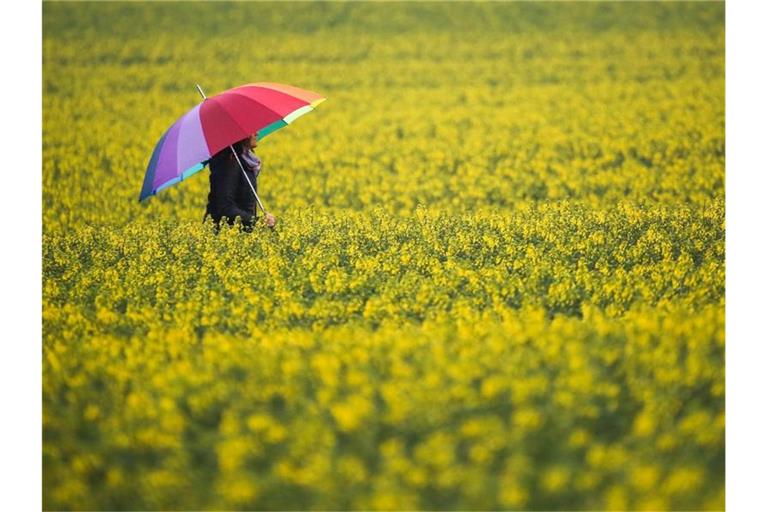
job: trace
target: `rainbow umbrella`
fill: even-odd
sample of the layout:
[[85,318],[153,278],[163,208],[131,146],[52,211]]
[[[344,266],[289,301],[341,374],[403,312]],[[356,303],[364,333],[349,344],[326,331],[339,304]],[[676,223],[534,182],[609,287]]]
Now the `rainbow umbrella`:
[[[228,147],[235,152],[231,145],[257,132],[259,140],[273,132],[289,124],[295,119],[312,110],[326,98],[314,92],[283,84],[262,82],[236,87],[207,98],[198,84],[197,88],[204,100],[178,119],[163,135],[157,143],[149,161],[139,198],[141,201],[187,178],[203,169],[210,158],[220,151]],[[265,211],[252,184],[248,181],[259,205]]]

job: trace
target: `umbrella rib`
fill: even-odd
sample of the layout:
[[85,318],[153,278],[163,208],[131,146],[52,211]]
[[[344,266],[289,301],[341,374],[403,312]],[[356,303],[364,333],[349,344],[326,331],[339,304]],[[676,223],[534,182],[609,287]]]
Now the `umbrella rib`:
[[[180,126],[178,131],[179,141],[183,131],[187,139],[190,135],[190,132],[194,133],[196,128],[199,127],[199,134],[202,139],[205,140],[204,132],[200,120],[200,112],[201,104],[192,109],[179,119]],[[195,160],[194,163],[185,162],[182,167],[181,163],[183,160],[182,145],[177,142],[176,161],[178,169],[182,169],[181,180],[184,181],[183,173],[187,170],[199,164],[200,160]],[[206,150],[208,149],[206,143]],[[210,155],[205,155],[209,157]]]
[[153,182],[160,153],[166,137],[171,128],[168,128],[163,134],[156,144],[147,166],[147,170],[145,172],[145,176],[140,195],[140,201],[154,194],[154,186]]
[[[239,92],[232,92],[228,94],[237,95],[246,98],[246,99],[259,105],[276,115],[281,119],[283,119],[289,115],[290,113],[285,116],[254,99],[246,95]],[[281,94],[300,101],[304,102],[308,105],[310,104],[300,99],[272,89],[264,88]]]
[[[271,82],[259,82],[257,83],[252,83],[241,86],[235,89],[241,89],[247,87],[254,87],[266,89],[284,94],[308,103],[311,104],[318,99],[326,99],[317,92],[299,88],[291,85]],[[305,97],[305,94],[316,98],[311,101]]]

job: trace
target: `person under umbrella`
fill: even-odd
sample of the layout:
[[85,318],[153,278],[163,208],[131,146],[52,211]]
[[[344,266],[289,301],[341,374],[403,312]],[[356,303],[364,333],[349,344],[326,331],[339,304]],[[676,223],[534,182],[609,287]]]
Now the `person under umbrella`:
[[258,140],[290,124],[327,99],[317,93],[289,85],[270,82],[257,82],[233,88],[208,98],[198,83],[197,88],[203,100],[172,124],[158,140],[149,160],[139,196],[140,202],[188,178],[209,165],[210,171],[210,191],[203,223],[211,216],[215,225],[214,231],[218,233],[222,218],[232,226],[240,218],[242,231],[252,232],[256,222],[255,205],[263,212],[266,225],[274,230],[276,219],[263,206],[256,189],[256,181],[261,169],[261,161],[252,151]]
[[[246,232],[252,232],[257,220],[256,211],[256,196],[251,189],[251,185],[257,190],[257,180],[261,170],[262,163],[260,158],[252,152],[258,145],[258,137],[254,133],[250,137],[233,144],[234,152],[228,147],[214,155],[208,162],[210,169],[210,190],[203,222],[210,216],[215,224],[215,232],[219,231],[222,218],[230,225],[234,225],[235,220],[238,216],[241,221],[241,229]],[[275,216],[265,212],[265,222],[268,227],[274,228],[276,221]],[[236,159],[235,151],[240,160],[239,164]]]

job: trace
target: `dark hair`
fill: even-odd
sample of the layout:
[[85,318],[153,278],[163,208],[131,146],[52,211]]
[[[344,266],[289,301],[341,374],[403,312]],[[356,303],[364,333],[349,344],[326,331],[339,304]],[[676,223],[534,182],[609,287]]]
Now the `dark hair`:
[[[232,145],[237,153],[239,154],[243,152],[248,146],[250,140],[250,136],[237,142]],[[230,150],[230,154],[231,156],[231,152]]]
[[[209,160],[203,162],[203,165],[209,165],[211,161],[224,159],[228,161],[234,161],[234,156],[229,146],[227,146],[221,150],[217,153],[211,156]],[[232,144],[232,146],[238,154],[242,154],[246,146],[249,142],[250,136],[246,138],[236,142]]]

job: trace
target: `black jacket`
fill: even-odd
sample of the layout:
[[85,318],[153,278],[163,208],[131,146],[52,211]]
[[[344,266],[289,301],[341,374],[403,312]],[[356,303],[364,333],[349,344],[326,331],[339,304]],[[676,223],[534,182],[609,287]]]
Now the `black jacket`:
[[[209,214],[218,228],[221,218],[226,216],[226,221],[232,226],[236,217],[240,217],[245,231],[251,231],[256,221],[255,209],[256,205],[256,199],[232,151],[228,148],[213,156],[209,162],[210,172],[210,189],[205,219]],[[244,166],[248,178],[255,189],[257,189],[257,181],[255,173],[246,166]]]

